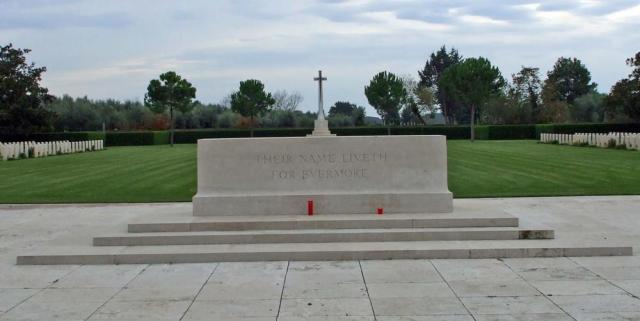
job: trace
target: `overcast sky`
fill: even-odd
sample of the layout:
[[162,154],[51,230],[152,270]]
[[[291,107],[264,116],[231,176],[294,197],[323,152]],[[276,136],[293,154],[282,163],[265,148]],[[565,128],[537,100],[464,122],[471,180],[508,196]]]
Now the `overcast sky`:
[[325,106],[344,99],[368,107],[363,88],[375,73],[386,70],[399,74],[417,75],[429,54],[444,44],[457,48],[464,57],[488,57],[508,79],[524,65],[539,67],[545,74],[559,56],[577,57],[587,65],[600,91],[608,92],[612,84],[631,72],[623,61],[640,50],[640,1],[612,0],[499,1],[367,0],[228,0],[170,0],[0,0],[0,44],[13,43],[16,47],[33,49],[29,59],[47,67],[44,83],[54,95],[88,96],[92,98],[142,99],[149,80],[168,70],[176,71],[197,86],[197,99],[206,102],[218,102],[236,88],[241,80],[251,78],[261,79],[271,92],[281,89],[300,92],[304,97],[303,110],[317,109],[317,84],[312,80],[320,68],[328,78],[325,87]]

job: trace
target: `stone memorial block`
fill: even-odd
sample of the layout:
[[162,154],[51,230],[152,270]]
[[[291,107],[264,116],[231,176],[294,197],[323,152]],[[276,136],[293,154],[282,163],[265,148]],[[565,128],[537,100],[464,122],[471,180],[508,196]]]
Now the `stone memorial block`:
[[193,199],[194,215],[276,215],[307,214],[309,201],[313,201],[313,213],[318,214],[374,214],[379,207],[386,213],[440,213],[452,211],[452,195],[447,186],[447,173],[446,138],[442,136],[358,136],[322,137],[200,139],[198,142],[197,171],[198,179],[198,190]]

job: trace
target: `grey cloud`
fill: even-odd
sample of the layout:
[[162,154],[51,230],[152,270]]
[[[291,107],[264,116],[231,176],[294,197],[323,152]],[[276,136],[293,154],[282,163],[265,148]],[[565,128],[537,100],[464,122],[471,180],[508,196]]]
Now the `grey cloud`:
[[125,13],[109,13],[85,15],[66,13],[48,13],[44,14],[28,13],[21,13],[2,12],[0,15],[0,29],[51,29],[67,27],[113,28],[123,28],[128,26],[132,23],[132,19]]
[[[517,0],[499,3],[489,0],[481,0],[471,1],[455,0],[451,1],[421,0],[396,2],[388,1],[375,1],[359,6],[344,7],[340,5],[343,1],[324,0],[319,2],[317,6],[307,11],[334,21],[350,21],[357,20],[359,15],[363,13],[386,11],[395,13],[399,19],[416,20],[433,23],[454,23],[457,18],[449,13],[453,9],[462,14],[481,16],[497,20],[526,23],[532,21],[532,12],[522,7],[522,5],[535,3],[529,0]],[[558,1],[554,0],[544,0],[535,2],[540,4],[537,11],[568,11],[579,15],[594,16],[603,15],[635,6],[639,4],[637,0],[617,0],[603,1],[595,6],[586,6],[575,0]]]

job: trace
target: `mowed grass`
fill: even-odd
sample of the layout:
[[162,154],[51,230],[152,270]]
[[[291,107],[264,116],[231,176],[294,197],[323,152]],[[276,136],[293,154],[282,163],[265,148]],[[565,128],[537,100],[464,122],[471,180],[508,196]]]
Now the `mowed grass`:
[[[117,147],[97,152],[4,162],[0,162],[0,203],[134,202],[190,201],[196,190],[196,145],[177,145],[173,148],[166,146]],[[449,187],[456,197],[489,197],[640,194],[640,152],[619,150],[539,144],[534,141],[448,141],[449,169]]]
[[591,147],[579,147],[560,145],[541,144],[534,141],[477,141],[473,143],[466,141],[448,141],[449,186],[455,197],[493,197],[603,195],[640,194],[640,151],[606,149]]
[[196,191],[196,145],[177,145],[173,148],[164,145],[156,146],[114,147],[94,152],[54,156],[39,158],[0,162],[0,203],[56,203],[79,202],[142,202],[189,201]]

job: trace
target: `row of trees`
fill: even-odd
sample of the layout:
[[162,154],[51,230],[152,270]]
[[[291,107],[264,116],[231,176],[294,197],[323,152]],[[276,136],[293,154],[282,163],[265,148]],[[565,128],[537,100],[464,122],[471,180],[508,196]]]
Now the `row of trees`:
[[[418,72],[419,81],[414,80],[412,76],[398,76],[387,71],[376,74],[365,89],[365,94],[369,102],[388,124],[406,123],[408,119],[425,125],[425,118],[435,112],[441,112],[447,124],[464,124],[480,122],[490,124],[585,122],[621,122],[639,120],[640,116],[632,107],[637,104],[633,88],[637,88],[637,70],[614,87],[610,95],[598,93],[586,66],[576,58],[560,57],[542,82],[538,67],[524,67],[517,73],[512,75],[510,82],[505,80],[498,68],[485,58],[463,58],[455,48],[448,50],[444,46],[429,56],[423,69]],[[639,60],[637,56],[626,61],[629,65],[638,69]]]
[[[273,95],[266,91],[262,82],[255,79],[249,79],[240,82],[239,89],[231,94],[228,100],[231,111],[240,115],[246,126],[241,126],[250,128],[250,136],[253,137],[253,129],[265,115],[269,113],[271,117],[278,116],[287,123],[288,127],[294,127],[296,122],[295,118],[302,114],[296,110],[303,98],[298,94],[290,95],[284,91]],[[144,101],[146,106],[156,114],[165,114],[169,111],[170,141],[173,145],[174,119],[174,109],[183,114],[187,114],[193,109],[196,89],[187,81],[174,72],[170,71],[151,81],[147,89]],[[364,125],[365,109],[346,102],[338,102],[329,110],[329,120],[332,125],[357,125]],[[310,126],[312,120],[306,117]],[[306,116],[312,116],[308,112]]]

